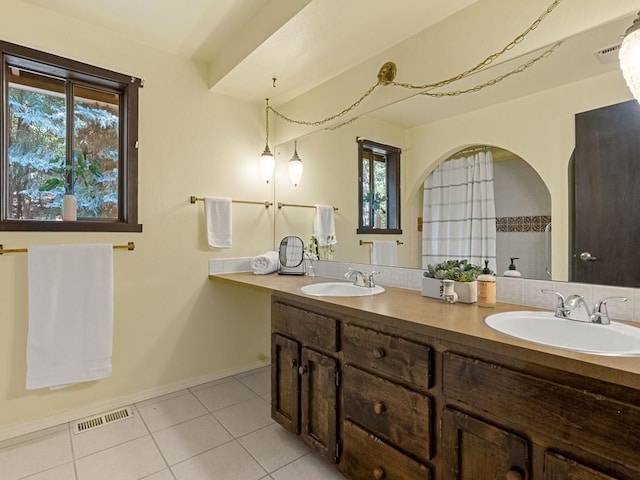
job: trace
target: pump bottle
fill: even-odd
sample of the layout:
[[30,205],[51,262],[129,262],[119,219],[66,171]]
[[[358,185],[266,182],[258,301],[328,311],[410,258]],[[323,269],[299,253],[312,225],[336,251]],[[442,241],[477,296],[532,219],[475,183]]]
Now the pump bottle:
[[483,269],[482,274],[478,276],[477,280],[478,290],[478,305],[481,307],[495,307],[496,301],[496,278],[488,267],[489,260],[485,260],[485,268]]

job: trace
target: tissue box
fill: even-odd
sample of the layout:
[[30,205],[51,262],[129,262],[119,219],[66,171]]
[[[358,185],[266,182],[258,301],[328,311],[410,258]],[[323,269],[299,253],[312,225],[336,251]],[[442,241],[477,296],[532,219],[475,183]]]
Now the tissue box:
[[[473,303],[477,302],[477,281],[472,282],[454,282],[454,290],[458,296],[458,301],[464,303]],[[441,281],[436,279],[423,277],[422,280],[422,295],[427,297],[436,298],[442,298]]]

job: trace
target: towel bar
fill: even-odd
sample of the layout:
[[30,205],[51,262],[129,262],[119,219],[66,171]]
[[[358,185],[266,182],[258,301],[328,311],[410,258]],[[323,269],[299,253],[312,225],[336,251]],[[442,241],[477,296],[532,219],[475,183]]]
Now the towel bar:
[[[0,255],[7,253],[27,253],[29,248],[21,248],[5,249],[1,243],[0,246]],[[133,251],[135,248],[135,242],[129,242],[125,245],[113,245],[113,249],[126,249],[129,251]]]
[[[280,209],[283,207],[289,207],[310,208],[316,208],[316,206],[315,205],[295,204],[290,204],[286,203],[278,202],[278,209]],[[338,207],[333,206],[333,211],[338,211]]]
[[[359,243],[359,245],[368,245],[373,244],[373,241],[368,241],[360,240]],[[405,243],[399,240],[396,240],[396,244],[398,245],[402,245]]]
[[[247,204],[251,204],[262,205],[266,208],[268,208],[273,205],[273,203],[268,201],[261,202],[259,201],[234,200],[233,200],[232,199],[232,203]],[[191,197],[190,195],[190,204],[194,204],[198,201],[203,201],[206,199],[198,197],[192,195]]]

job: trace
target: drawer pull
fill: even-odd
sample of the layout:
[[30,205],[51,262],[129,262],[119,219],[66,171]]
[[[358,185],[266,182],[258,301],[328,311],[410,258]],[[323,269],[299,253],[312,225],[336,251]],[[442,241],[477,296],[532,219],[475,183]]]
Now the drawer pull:
[[384,348],[381,347],[373,350],[373,355],[376,359],[380,359],[385,357],[386,355],[386,350],[385,352]]
[[307,367],[305,366],[300,366],[298,369],[298,373],[301,375],[305,375],[303,374],[307,373]]
[[513,469],[509,471],[508,471],[505,478],[507,480],[524,480],[524,475],[517,469]]
[[380,467],[376,467],[373,471],[373,476],[375,480],[380,480],[384,479],[386,474],[385,473],[384,469]]
[[374,411],[377,415],[380,415],[386,411],[386,407],[384,403],[380,401],[381,402],[376,402],[373,407]]
[[292,369],[293,367],[294,369],[297,365],[297,361],[296,359],[292,359],[291,362]]

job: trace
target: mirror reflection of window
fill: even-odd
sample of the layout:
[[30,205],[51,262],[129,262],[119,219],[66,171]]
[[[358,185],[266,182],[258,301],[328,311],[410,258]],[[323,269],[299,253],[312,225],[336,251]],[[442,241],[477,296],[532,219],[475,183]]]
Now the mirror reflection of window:
[[400,149],[398,148],[358,138],[359,164],[359,224],[357,233],[402,233],[400,223]]

